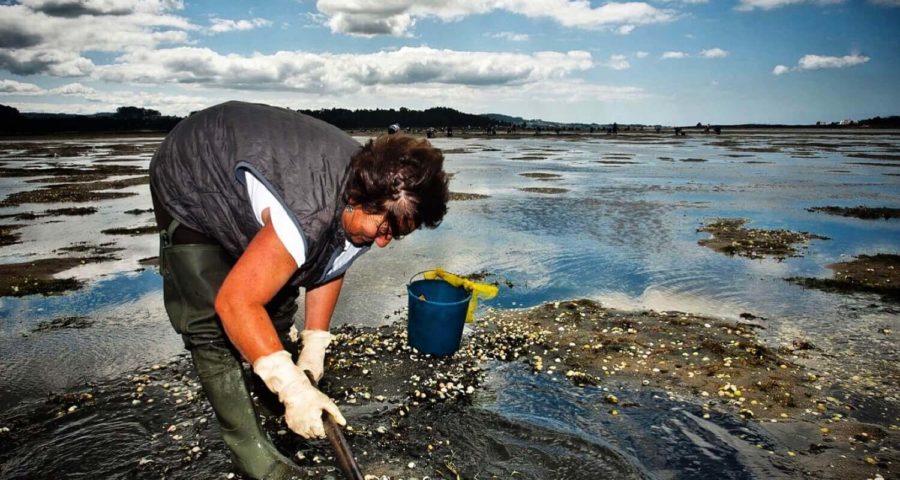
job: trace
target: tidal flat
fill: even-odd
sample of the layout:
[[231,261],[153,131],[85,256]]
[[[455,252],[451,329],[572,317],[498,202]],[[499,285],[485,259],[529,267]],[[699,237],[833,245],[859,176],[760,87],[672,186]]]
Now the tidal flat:
[[[895,167],[900,131],[726,131],[721,135],[599,134],[436,138],[432,143],[445,150],[453,194],[446,219],[438,229],[422,231],[362,257],[348,274],[332,327],[336,335],[321,388],[335,400],[350,423],[346,433],[364,473],[382,478],[891,478],[900,474],[900,426],[897,259],[900,252],[900,186]],[[0,140],[0,430],[0,479],[95,476],[105,478],[237,478],[188,359],[163,310],[146,169],[161,136]],[[500,285],[500,296],[482,304],[456,355],[439,360],[413,351],[406,342],[406,284],[419,272],[438,266]],[[276,416],[266,421],[274,441],[313,478],[340,478],[327,443],[300,440]]]

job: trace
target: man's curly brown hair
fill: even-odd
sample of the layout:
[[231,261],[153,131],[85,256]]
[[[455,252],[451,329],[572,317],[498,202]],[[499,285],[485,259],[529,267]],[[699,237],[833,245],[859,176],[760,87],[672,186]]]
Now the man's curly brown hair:
[[433,228],[438,226],[446,213],[449,195],[447,174],[443,171],[443,154],[426,140],[402,134],[381,135],[370,141],[352,157],[348,184],[344,194],[344,201],[360,206],[366,213],[385,213],[393,237],[402,237],[423,226]]

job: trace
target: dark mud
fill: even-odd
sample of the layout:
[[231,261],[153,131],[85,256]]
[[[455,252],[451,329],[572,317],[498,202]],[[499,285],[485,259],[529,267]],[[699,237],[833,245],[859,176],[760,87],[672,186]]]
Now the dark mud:
[[900,161],[900,155],[894,155],[886,154],[878,153],[880,154],[864,153],[859,153],[855,152],[853,153],[847,153],[846,156],[848,157],[869,159],[882,160],[896,161]]
[[115,259],[110,256],[92,256],[88,257],[74,257],[42,259],[33,261],[14,264],[0,264],[0,297],[7,296],[18,297],[37,294],[46,295],[56,295],[80,288],[84,282],[73,278],[54,278],[54,275],[61,272],[86,263],[100,262]]
[[549,194],[560,194],[568,192],[569,190],[564,188],[550,187],[523,187],[517,189],[524,192],[534,193]]
[[102,230],[101,233],[109,235],[121,235],[136,236],[152,234],[159,234],[159,229],[155,224],[153,225],[149,225],[137,227],[118,227]]
[[134,209],[128,210],[124,212],[125,214],[134,215],[140,215],[148,213],[152,213],[154,211],[151,207],[150,209]]
[[[380,328],[338,327],[320,388],[335,400],[348,422],[345,432],[364,474],[400,478],[507,478],[546,479],[647,478],[647,472],[606,444],[587,441],[583,437],[503,416],[483,406],[505,392],[491,378],[506,375],[505,365],[517,365],[547,388],[589,395],[601,423],[615,429],[635,428],[627,420],[666,412],[659,402],[683,402],[696,408],[695,418],[736,429],[754,451],[753,441],[780,475],[792,478],[859,478],[898,474],[897,431],[888,427],[894,417],[856,420],[868,411],[865,403],[853,400],[853,392],[833,393],[833,379],[810,371],[790,360],[811,351],[809,341],[777,353],[763,345],[752,327],[676,312],[627,312],[608,309],[588,300],[547,304],[522,311],[490,311],[453,357],[439,359],[417,353],[406,342],[404,325],[398,323]],[[156,365],[124,378],[52,395],[45,402],[21,405],[0,415],[5,448],[0,451],[1,478],[77,476],[90,473],[103,478],[222,478],[233,472],[218,429],[187,358],[182,355],[166,365]],[[323,441],[305,441],[288,431],[279,417],[267,417],[266,425],[274,441],[311,478],[340,478],[329,446]],[[648,458],[641,461],[656,475],[672,475],[671,464]],[[84,435],[99,439],[80,446],[78,455],[54,455],[72,449]],[[875,398],[887,393],[877,388]]]
[[95,181],[110,176],[135,175],[148,172],[146,168],[136,166],[110,165],[93,165],[87,166],[74,165],[64,166],[55,166],[43,168],[38,166],[26,167],[10,167],[0,168],[0,177],[42,177],[38,182],[47,183],[51,182],[60,183]]
[[732,151],[752,153],[777,153],[783,151],[777,147],[727,147]]
[[143,266],[147,266],[158,267],[159,265],[159,257],[157,256],[153,256],[155,257],[150,257],[139,259],[138,263]]
[[863,292],[881,295],[882,299],[887,301],[900,302],[900,254],[881,254],[872,255],[861,255],[852,261],[842,262],[827,265],[834,273],[831,279],[792,277],[786,280],[810,288],[814,288],[828,292],[845,293]]
[[118,247],[115,242],[109,242],[98,244],[94,244],[87,242],[77,242],[66,247],[62,247],[54,252],[79,253],[87,253],[93,256],[108,256],[114,253],[126,250],[122,247]]
[[491,197],[488,195],[473,193],[450,192],[449,201],[462,201],[477,200]]
[[137,185],[144,185],[149,183],[149,176],[142,176],[127,179],[110,181],[97,181],[82,183],[69,183],[52,185],[35,190],[13,193],[0,202],[0,207],[18,206],[24,203],[73,203],[96,202],[101,200],[119,198],[137,195],[133,192],[110,192],[105,190],[121,189]]
[[81,182],[89,182],[103,180],[109,177],[108,175],[102,174],[86,174],[82,175],[69,175],[54,177],[42,177],[25,180],[25,183],[32,184],[36,183],[41,184],[76,183]]
[[95,207],[73,207],[69,208],[64,208],[47,210],[40,214],[37,214],[33,212],[25,212],[14,214],[10,214],[0,215],[0,219],[10,218],[21,221],[29,221],[44,217],[63,216],[82,216],[94,214],[99,210]]
[[684,159],[679,159],[679,161],[684,162],[704,162],[708,161],[706,159],[698,158],[682,158]]
[[562,177],[562,175],[553,173],[535,172],[525,172],[518,175],[539,180],[554,180],[558,179]]
[[36,327],[31,330],[31,333],[39,333],[65,329],[82,329],[87,328],[93,325],[94,321],[87,317],[79,316],[71,316],[58,318],[45,322],[40,322]]
[[593,162],[596,163],[608,165],[622,165],[635,164],[639,162],[637,162],[621,160],[597,160]]
[[19,243],[21,235],[17,230],[25,226],[20,224],[12,224],[8,225],[0,225],[0,247]]
[[883,167],[891,167],[900,168],[900,163],[885,162],[883,163],[861,162],[848,162],[845,164],[850,165],[872,166]]
[[712,238],[699,240],[698,244],[729,255],[735,255],[755,259],[769,257],[782,260],[788,257],[794,257],[801,256],[800,249],[805,248],[809,241],[814,239],[825,240],[829,238],[805,232],[794,232],[786,230],[780,230],[748,229],[743,227],[748,221],[744,219],[718,219],[701,227],[696,231],[710,233]]
[[855,207],[847,207],[829,206],[808,208],[807,211],[814,212],[820,212],[834,215],[864,219],[886,219],[900,218],[900,208],[878,207],[867,207],[862,205]]
[[527,161],[540,160],[544,160],[550,157],[546,156],[548,155],[533,154],[529,155],[525,155],[513,157],[508,158],[511,160]]
[[90,215],[95,213],[99,210],[95,207],[68,207],[70,208],[51,209],[44,212],[44,216],[81,216]]

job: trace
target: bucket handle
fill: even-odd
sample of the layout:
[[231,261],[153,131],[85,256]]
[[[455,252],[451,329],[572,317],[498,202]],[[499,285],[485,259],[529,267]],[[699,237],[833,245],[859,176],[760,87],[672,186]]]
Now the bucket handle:
[[416,276],[423,275],[428,272],[433,270],[434,269],[430,269],[428,270],[424,270],[414,274],[411,276],[407,284],[407,286],[408,286],[413,283],[413,280]]
[[[453,274],[449,274],[453,276],[463,280],[467,283],[466,289],[470,294],[470,298],[466,318],[466,323],[472,323],[474,320],[474,314],[477,307],[477,303],[479,295],[484,296],[486,300],[493,298],[497,295],[498,291],[497,287],[484,284],[479,284],[468,280],[463,277]],[[421,275],[434,270],[427,270],[416,273],[410,278],[410,284],[417,275]],[[435,270],[443,270],[439,268]]]

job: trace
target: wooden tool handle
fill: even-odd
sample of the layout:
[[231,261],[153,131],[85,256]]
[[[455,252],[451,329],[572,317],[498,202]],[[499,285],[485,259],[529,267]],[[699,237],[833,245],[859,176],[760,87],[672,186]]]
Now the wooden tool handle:
[[[365,480],[357,464],[347,441],[334,418],[327,412],[323,412],[322,416],[325,433],[335,452],[338,465],[348,480]],[[308,369],[303,371],[313,386],[317,387],[317,382],[312,374]]]

